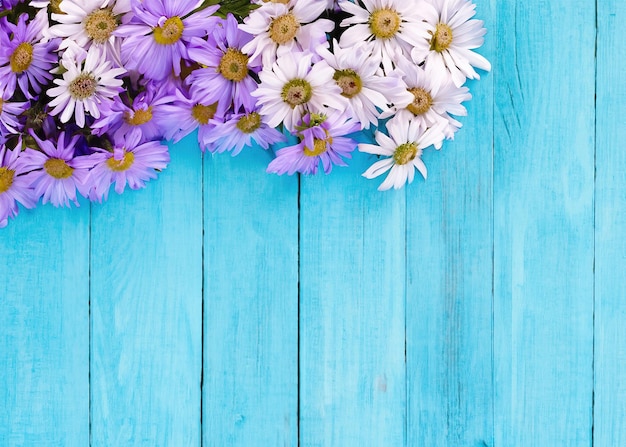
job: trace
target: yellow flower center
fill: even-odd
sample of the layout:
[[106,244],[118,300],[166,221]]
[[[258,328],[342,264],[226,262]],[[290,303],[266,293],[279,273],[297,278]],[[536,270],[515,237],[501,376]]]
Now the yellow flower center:
[[372,33],[376,38],[383,39],[388,39],[394,36],[399,30],[401,23],[401,17],[395,10],[388,8],[384,8],[373,11],[371,14],[368,21],[369,26]]
[[272,20],[269,27],[269,36],[271,40],[280,45],[285,44],[293,40],[300,27],[300,24],[292,13],[287,13]]
[[4,167],[0,167],[0,194],[1,194],[9,190],[13,183],[14,178],[15,174],[15,171]]
[[10,57],[10,62],[11,70],[15,73],[19,74],[27,70],[30,66],[32,62],[33,56],[33,47],[29,42],[24,42],[19,44]]
[[153,35],[156,42],[161,45],[170,45],[175,43],[181,38],[184,28],[183,21],[177,16],[170,18],[166,20],[162,26],[158,26],[153,29],[154,33]]
[[49,175],[54,178],[59,180],[69,178],[72,174],[74,170],[72,167],[68,166],[65,160],[60,159],[56,158],[49,158],[44,164],[44,168]]
[[431,43],[430,49],[438,52],[442,52],[450,47],[453,41],[453,33],[451,27],[446,24],[440,23],[437,26],[430,43]]
[[74,99],[79,100],[83,100],[88,98],[92,96],[96,92],[97,83],[96,79],[91,74],[85,73],[78,76],[72,81],[70,83],[68,89],[70,94]]
[[239,49],[233,48],[228,48],[226,52],[221,59],[217,70],[222,76],[228,80],[238,82],[244,79],[248,73],[248,69],[247,65],[248,61],[248,56],[242,53]]
[[414,100],[406,108],[416,116],[427,112],[431,108],[433,101],[431,95],[425,90],[422,88],[417,87],[413,88],[409,88],[408,91],[414,95]]
[[281,96],[282,100],[288,104],[292,109],[299,105],[305,104],[311,99],[312,93],[312,87],[306,80],[297,78],[289,81],[282,87]]
[[61,14],[65,14],[65,12],[60,9],[60,4],[62,0],[50,0],[49,8],[52,13]]
[[244,133],[252,133],[258,129],[261,125],[261,119],[260,115],[256,112],[252,112],[251,114],[245,115],[238,120],[236,127]]
[[2,98],[0,98],[0,113],[2,113],[3,109],[3,104],[4,102]]
[[209,120],[213,118],[216,112],[218,103],[214,103],[214,104],[207,106],[201,104],[197,104],[193,106],[192,111],[192,115],[194,119],[202,125],[206,125],[209,121]]
[[138,126],[146,123],[150,121],[153,117],[152,112],[152,108],[151,106],[146,109],[140,109],[133,112],[126,112],[124,116],[125,122],[133,126]]
[[127,170],[133,165],[135,157],[133,152],[129,152],[125,151],[122,159],[118,160],[113,157],[109,158],[106,163],[110,170],[117,172],[122,172]]
[[106,8],[94,11],[87,16],[84,23],[84,27],[87,34],[94,42],[101,44],[107,42],[113,31],[117,28],[118,23],[111,9]]
[[396,164],[400,165],[404,165],[412,161],[417,156],[418,148],[417,143],[406,143],[397,147],[393,155],[393,158]]
[[336,82],[338,86],[342,89],[342,95],[348,98],[352,98],[361,92],[362,88],[362,82],[360,77],[355,71],[350,69],[344,70],[336,70],[333,78]]
[[314,144],[312,149],[305,146],[303,151],[306,156],[313,157],[318,156],[324,153],[332,142],[333,140],[331,136],[328,136],[327,132],[327,139],[320,139],[314,138]]

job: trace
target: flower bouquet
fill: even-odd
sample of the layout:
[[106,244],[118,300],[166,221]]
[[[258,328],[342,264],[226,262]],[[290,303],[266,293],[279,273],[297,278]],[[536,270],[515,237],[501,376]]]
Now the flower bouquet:
[[[27,208],[50,202],[55,206],[79,205],[77,194],[96,202],[106,200],[112,185],[117,193],[142,187],[169,163],[167,140],[176,142],[196,130],[200,149],[214,153],[229,151],[233,156],[254,145],[267,150],[282,141],[266,170],[276,174],[316,174],[320,168],[328,175],[334,165],[345,166],[355,149],[379,156],[363,176],[370,179],[388,173],[378,189],[398,188],[413,181],[416,169],[425,179],[427,172],[420,155],[428,148],[440,149],[444,139],[451,139],[462,124],[453,117],[467,114],[462,102],[471,99],[465,80],[480,78],[475,69],[490,70],[489,61],[473,51],[483,44],[483,21],[474,19],[475,5],[469,0],[313,0],[305,1],[193,0],[0,0],[0,228],[18,214],[18,203]],[[354,133],[375,130],[375,144],[356,143]]]

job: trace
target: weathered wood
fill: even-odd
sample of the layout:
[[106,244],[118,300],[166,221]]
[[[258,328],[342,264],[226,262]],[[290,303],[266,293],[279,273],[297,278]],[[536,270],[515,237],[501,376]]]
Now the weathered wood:
[[89,444],[89,204],[83,201],[80,209],[56,209],[49,205],[30,211],[22,209],[17,219],[9,222],[9,226],[0,230],[0,348],[0,445],[8,447],[54,445],[81,447]]
[[626,301],[626,154],[623,147],[626,140],[626,120],[623,113],[626,103],[626,83],[624,79],[626,64],[623,51],[626,40],[623,30],[626,19],[626,4],[621,0],[598,2],[597,67],[596,157],[595,246],[595,349],[594,366],[595,376],[594,443],[595,447],[606,447],[626,444]]
[[497,43],[495,81],[494,233],[494,273],[495,445],[590,445],[592,432],[593,356],[593,275],[594,114],[595,2],[587,0],[561,0],[552,2],[534,1],[501,2],[497,7]]
[[252,148],[233,158],[227,154],[205,155],[204,189],[204,376],[203,399],[203,446],[297,446],[297,409],[298,247],[297,179],[269,176],[264,172],[271,155],[258,148]]
[[[407,368],[409,409],[407,446],[453,447],[493,445],[493,423],[492,274],[493,234],[492,228],[493,136],[493,92],[494,74],[481,73],[481,81],[468,83],[474,98],[466,104],[469,116],[459,118],[464,124],[453,141],[446,142],[439,153],[431,148],[424,157],[430,172],[428,180],[407,189],[407,325]],[[478,51],[491,59],[495,45],[495,1],[477,1],[478,18],[484,21],[487,29],[486,46]]]
[[197,446],[200,442],[202,295],[202,184],[201,155],[193,138],[189,137],[171,150],[171,164],[146,190],[126,191],[122,197],[112,192],[106,205],[93,205],[91,259],[91,306],[92,348],[91,375],[92,437],[94,446],[132,445],[137,446]]

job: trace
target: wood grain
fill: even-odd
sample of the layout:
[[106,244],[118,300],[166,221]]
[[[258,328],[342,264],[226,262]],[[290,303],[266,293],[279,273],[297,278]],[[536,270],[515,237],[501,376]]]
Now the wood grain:
[[621,1],[598,2],[596,143],[595,286],[595,306],[594,405],[594,445],[600,447],[626,444],[626,388],[625,384],[626,350],[626,274],[626,157],[623,147],[626,140],[626,120],[623,113],[626,102],[626,84],[623,73],[626,68],[622,50],[626,44],[623,27],[626,16],[626,4]]
[[194,446],[200,443],[202,296],[202,180],[201,155],[193,138],[189,137],[171,150],[171,164],[146,190],[128,191],[121,196],[112,193],[107,204],[93,206],[91,260],[91,305],[92,347],[91,376],[92,438],[94,446]]
[[60,445],[71,447],[82,447],[89,444],[89,204],[83,201],[80,209],[56,209],[49,205],[31,211],[21,210],[17,220],[12,221],[0,232],[0,346],[0,445],[8,447]]
[[595,2],[586,0],[503,2],[497,6],[497,49],[495,61],[494,236],[494,289],[495,445],[590,445],[592,429],[593,363],[594,141]]
[[204,210],[205,216],[204,239],[204,347],[203,434],[204,446],[297,446],[298,420],[297,416],[298,300],[298,240],[297,179],[269,176],[264,171],[271,158],[270,154],[257,147],[245,151],[234,159],[227,154],[206,155],[204,175]]

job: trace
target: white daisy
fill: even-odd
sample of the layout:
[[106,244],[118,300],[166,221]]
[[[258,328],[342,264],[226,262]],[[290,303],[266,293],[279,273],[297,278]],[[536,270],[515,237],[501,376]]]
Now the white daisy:
[[121,1],[109,0],[62,0],[59,4],[59,8],[63,13],[52,13],[52,19],[59,23],[50,27],[48,32],[51,37],[59,37],[64,38],[59,47],[64,50],[72,41],[82,48],[87,49],[93,44],[101,47],[106,57],[116,61],[121,67],[120,54],[120,39],[112,34],[118,26],[122,15],[130,11],[130,2],[126,0]]
[[277,127],[282,121],[288,130],[293,130],[295,125],[307,111],[315,111],[320,113],[328,108],[342,111],[346,111],[347,103],[345,98],[341,96],[341,89],[333,80],[334,70],[323,60],[311,65],[312,54],[294,53],[287,53],[277,59],[273,65],[264,67],[259,76],[261,82],[256,90],[251,93],[257,100],[257,104],[261,106],[259,113],[267,118],[267,124],[271,127]]
[[105,60],[98,46],[92,46],[86,54],[79,48],[72,46],[64,53],[61,63],[65,71],[62,79],[55,78],[53,82],[58,86],[49,89],[47,93],[53,100],[48,105],[53,108],[50,112],[51,116],[61,114],[60,120],[64,123],[68,122],[72,115],[75,115],[76,124],[80,127],[85,126],[85,111],[97,119],[100,115],[100,108],[102,103],[110,100],[122,91],[122,80],[115,78],[127,71],[122,68],[112,68],[110,61]]
[[416,120],[405,121],[400,119],[388,122],[387,128],[389,136],[379,131],[375,132],[375,138],[378,145],[368,144],[363,143],[358,145],[360,151],[387,157],[374,163],[362,176],[371,179],[377,177],[389,171],[387,177],[377,189],[381,191],[392,188],[399,189],[407,183],[412,183],[416,168],[426,180],[427,170],[421,158],[424,149],[441,141],[443,137],[442,126],[439,125],[426,129]]
[[322,56],[335,71],[333,78],[342,91],[342,95],[348,99],[349,107],[349,114],[359,121],[362,129],[378,124],[380,112],[387,110],[389,104],[393,104],[398,108],[403,108],[410,104],[414,96],[408,92],[406,84],[397,76],[382,76],[378,74],[380,63],[378,58],[372,56],[364,44],[345,49],[340,46],[338,42],[334,41],[333,46],[333,52],[324,49],[319,51]]
[[352,15],[341,22],[342,27],[350,26],[340,37],[340,44],[345,48],[353,46],[363,41],[367,42],[371,53],[380,57],[386,74],[392,70],[394,57],[399,53],[409,57],[412,49],[417,43],[430,37],[429,31],[433,27],[424,21],[423,13],[433,10],[431,5],[422,1],[388,0],[363,0],[364,7],[349,1],[342,1],[338,4],[342,9]]
[[291,0],[286,3],[269,2],[254,10],[244,19],[244,23],[239,25],[240,29],[254,36],[253,40],[248,43],[242,48],[242,52],[250,55],[250,60],[255,62],[258,57],[262,57],[263,66],[269,66],[281,55],[295,51],[313,50],[312,46],[318,45],[326,41],[326,33],[330,33],[334,28],[334,23],[326,19],[318,19],[327,6],[326,0],[319,0],[301,1]]
[[[401,58],[396,60],[398,67],[397,72],[401,74],[402,79],[407,86],[407,90],[412,96],[412,101],[406,106],[394,107],[391,111],[381,114],[381,119],[394,115],[393,120],[418,120],[422,126],[426,128],[441,122],[445,124],[443,131],[446,139],[452,139],[456,131],[463,125],[449,115],[466,116],[468,112],[461,102],[471,100],[471,95],[467,87],[456,87],[448,77],[436,90],[433,79],[427,76],[424,70],[410,61]],[[441,144],[435,146],[440,149]]]
[[486,31],[481,20],[471,19],[475,14],[476,5],[467,0],[428,0],[435,6],[436,16],[424,18],[433,28],[430,35],[418,43],[411,53],[413,60],[420,65],[423,61],[427,76],[437,81],[443,79],[447,76],[451,76],[455,86],[462,86],[466,79],[480,79],[474,67],[488,71],[492,68],[490,63],[482,56],[472,51],[482,45]]

